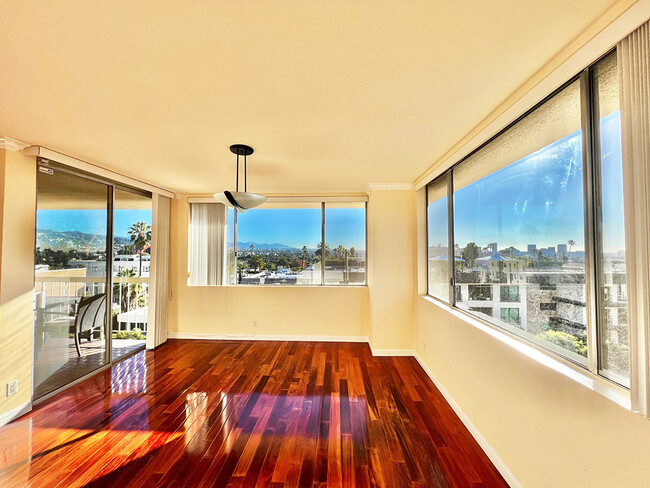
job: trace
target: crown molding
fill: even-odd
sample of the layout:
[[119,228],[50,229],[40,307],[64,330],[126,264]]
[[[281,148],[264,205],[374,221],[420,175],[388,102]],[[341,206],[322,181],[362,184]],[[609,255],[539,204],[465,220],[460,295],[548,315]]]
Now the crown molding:
[[373,191],[397,191],[414,190],[414,183],[369,183],[367,187],[367,192],[369,193]]
[[0,136],[0,149],[4,149],[14,151],[21,151],[31,145],[21,141],[5,136]]

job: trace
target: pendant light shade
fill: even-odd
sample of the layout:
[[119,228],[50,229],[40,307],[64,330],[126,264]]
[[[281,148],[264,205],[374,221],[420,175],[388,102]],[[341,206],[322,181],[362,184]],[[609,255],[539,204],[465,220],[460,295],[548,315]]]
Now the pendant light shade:
[[[230,146],[230,151],[237,155],[236,166],[236,190],[215,193],[213,197],[221,203],[225,204],[228,208],[233,208],[237,211],[243,213],[249,209],[257,207],[266,202],[267,198],[261,195],[247,192],[247,157],[254,152],[252,147],[241,144],[235,144]],[[239,172],[240,174],[239,160],[240,156],[244,156],[244,192],[239,192]]]

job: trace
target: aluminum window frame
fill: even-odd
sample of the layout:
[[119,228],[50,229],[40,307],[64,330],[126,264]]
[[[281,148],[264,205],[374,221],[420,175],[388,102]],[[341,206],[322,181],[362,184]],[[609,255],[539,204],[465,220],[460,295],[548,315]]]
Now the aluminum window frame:
[[[595,66],[602,60],[616,51],[616,47],[605,53],[579,73],[575,75],[499,131],[424,186],[425,196],[425,252],[426,296],[487,325],[507,334],[543,352],[566,361],[594,375],[605,382],[629,392],[630,388],[600,374],[600,332],[603,321],[602,314],[602,299],[599,295],[599,270],[598,233],[602,231],[602,201],[599,159],[600,152],[599,139],[598,94],[594,87]],[[585,250],[585,299],[587,306],[587,340],[588,348],[586,365],[578,362],[569,356],[520,335],[515,334],[500,325],[485,320],[479,316],[456,306],[455,293],[456,279],[454,262],[455,256],[454,215],[454,170],[475,154],[482,150],[490,143],[538,109],[545,103],[575,82],[579,82],[582,147]],[[447,178],[448,232],[449,239],[450,287],[449,300],[445,301],[429,293],[430,287],[428,265],[429,233],[429,211],[428,190],[430,185],[438,182],[443,178]],[[630,380],[634,373],[630,370]]]
[[[238,224],[237,211],[234,212],[233,223],[233,246],[235,277],[234,284],[224,284],[220,286],[261,287],[301,288],[316,287],[340,287],[344,288],[349,287],[368,287],[368,264],[369,260],[368,237],[368,203],[367,199],[343,197],[339,198],[323,198],[317,199],[313,197],[302,199],[293,199],[290,197],[272,199],[271,203],[280,203],[285,200],[296,204],[296,209],[303,208],[299,206],[302,203],[320,203],[321,219],[321,281],[319,284],[243,284],[239,282],[237,263],[238,259],[237,236],[237,230]],[[364,240],[365,262],[364,280],[363,283],[345,284],[325,284],[325,256],[326,234],[326,208],[328,203],[334,204],[338,202],[354,203],[363,204],[364,218]]]

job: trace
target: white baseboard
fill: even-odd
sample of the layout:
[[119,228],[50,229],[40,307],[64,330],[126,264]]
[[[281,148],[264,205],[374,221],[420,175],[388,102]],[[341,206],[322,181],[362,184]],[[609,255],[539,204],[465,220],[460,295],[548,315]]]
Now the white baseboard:
[[371,342],[369,340],[369,345],[373,356],[381,357],[394,356],[414,356],[415,352],[413,349],[378,349],[373,347]]
[[368,337],[362,336],[332,336],[310,335],[292,335],[238,334],[207,334],[185,333],[168,333],[168,339],[192,339],[215,340],[243,340],[266,341],[289,341],[322,342],[368,342]]
[[31,401],[29,401],[4,413],[5,414],[0,414],[0,427],[7,424],[13,420],[27,413],[32,410],[32,405]]
[[409,349],[373,349],[371,348],[373,356],[404,356],[408,357],[409,356],[413,356],[413,350]]
[[445,399],[486,454],[509,485],[513,488],[522,488],[522,485],[505,463],[458,404],[456,402],[451,395],[428,367],[417,351],[414,351],[415,358]]

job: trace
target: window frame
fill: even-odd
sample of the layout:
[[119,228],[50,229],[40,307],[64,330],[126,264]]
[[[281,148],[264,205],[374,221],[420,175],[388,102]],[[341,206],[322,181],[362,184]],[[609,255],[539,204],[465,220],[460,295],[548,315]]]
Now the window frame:
[[[599,139],[598,94],[594,87],[595,66],[606,57],[616,52],[616,47],[605,53],[490,137],[477,147],[430,181],[424,186],[425,198],[425,247],[427,259],[425,296],[444,307],[450,307],[454,311],[497,330],[553,357],[567,362],[581,371],[590,373],[606,384],[629,393],[630,388],[600,373],[600,355],[599,332],[602,321],[600,299],[598,294],[599,286],[598,238],[597,233],[602,225],[601,194],[599,166],[600,161],[595,159],[600,156]],[[582,144],[584,225],[585,251],[585,296],[587,316],[587,333],[588,355],[586,365],[556,350],[517,334],[495,323],[490,322],[477,315],[456,306],[455,286],[457,285],[454,269],[455,240],[454,231],[454,170],[505,132],[516,125],[569,86],[579,81],[580,97],[580,112]],[[428,186],[447,178],[448,229],[450,266],[450,292],[448,301],[435,297],[428,292],[430,288],[428,266],[429,230]],[[634,373],[630,370],[630,381]]]
[[[219,286],[260,287],[284,287],[288,288],[305,287],[367,287],[368,279],[368,198],[367,197],[319,197],[315,198],[287,197],[268,197],[267,203],[271,204],[276,203],[287,203],[296,204],[295,208],[301,208],[299,204],[316,203],[320,203],[321,219],[321,249],[325,249],[326,239],[326,214],[327,204],[346,203],[354,203],[363,204],[364,218],[364,240],[365,262],[364,280],[363,283],[346,284],[325,284],[325,259],[323,255],[321,258],[321,282],[317,284],[246,284],[238,283],[236,278],[234,284],[224,284]],[[235,272],[236,272],[238,256],[237,245],[238,212],[234,210],[233,227],[233,248]],[[226,226],[228,219],[226,216]]]

